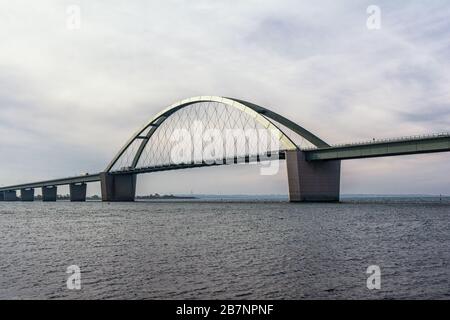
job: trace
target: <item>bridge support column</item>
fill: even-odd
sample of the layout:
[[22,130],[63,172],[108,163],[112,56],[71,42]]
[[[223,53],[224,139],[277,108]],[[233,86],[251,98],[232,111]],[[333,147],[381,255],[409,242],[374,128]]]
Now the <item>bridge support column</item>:
[[290,202],[335,202],[339,201],[340,191],[340,171],[341,165],[340,160],[324,161],[306,161],[304,152],[298,150],[286,151],[286,157],[289,191],[289,198]]
[[21,189],[21,201],[34,201],[34,189],[32,188],[28,189]]
[[19,199],[15,190],[11,190],[7,191],[4,191],[4,201],[18,201]]
[[136,174],[113,175],[109,173],[105,172],[100,174],[101,183],[102,201],[111,202],[130,202],[135,200],[136,186]]
[[0,201],[5,201],[4,196],[4,192],[2,191],[0,191]]
[[42,201],[47,202],[53,202],[57,200],[57,187],[55,186],[45,186],[47,187],[42,187]]
[[80,184],[70,184],[70,201],[73,202],[82,202],[86,201],[86,193],[87,187],[86,183],[82,183]]

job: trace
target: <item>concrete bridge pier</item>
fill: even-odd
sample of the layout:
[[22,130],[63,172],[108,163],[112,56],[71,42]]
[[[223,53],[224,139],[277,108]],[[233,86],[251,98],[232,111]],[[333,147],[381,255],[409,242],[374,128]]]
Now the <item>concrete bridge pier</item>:
[[57,200],[57,187],[55,186],[44,186],[46,187],[42,187],[42,201],[47,202],[53,202]]
[[70,184],[70,201],[73,202],[82,202],[86,201],[86,193],[87,187],[86,183],[82,183],[80,184]]
[[30,188],[28,189],[21,189],[21,201],[34,201],[34,188]]
[[340,160],[320,161],[306,161],[304,152],[298,150],[286,151],[286,159],[288,179],[289,189],[289,198],[290,202],[338,202],[340,195],[340,171],[341,165]]
[[100,174],[102,197],[102,201],[111,202],[130,202],[135,200],[136,186],[136,174],[117,174],[113,175],[106,172]]
[[4,201],[18,201],[19,199],[15,190],[11,190],[7,191],[4,191]]

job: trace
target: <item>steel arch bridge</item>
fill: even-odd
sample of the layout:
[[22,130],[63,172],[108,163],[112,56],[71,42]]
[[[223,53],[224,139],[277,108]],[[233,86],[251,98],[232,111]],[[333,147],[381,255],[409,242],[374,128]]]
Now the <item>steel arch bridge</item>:
[[176,102],[154,116],[131,137],[102,172],[88,175],[30,183],[0,188],[0,200],[17,200],[16,191],[21,190],[21,201],[34,201],[34,188],[42,188],[43,201],[57,201],[57,185],[70,185],[71,201],[84,201],[86,197],[86,183],[101,181],[102,201],[134,201],[136,189],[136,175],[144,173],[237,163],[246,163],[282,159],[286,159],[290,201],[339,201],[341,160],[434,152],[450,151],[450,134],[444,134],[398,138],[390,140],[379,140],[363,143],[331,146],[311,132],[281,115],[261,106],[239,99],[215,96],[199,96]]
[[[155,115],[130,138],[114,157],[101,175],[103,200],[108,201],[125,201],[134,199],[136,182],[136,174],[235,163],[246,163],[272,160],[285,159],[287,153],[299,151],[301,144],[317,148],[330,147],[327,143],[306,129],[284,117],[268,109],[243,100],[216,96],[199,96],[176,102]],[[183,141],[184,145],[189,145],[187,159],[174,161],[173,152],[179,142],[171,139],[178,130],[184,130],[182,136],[204,135],[209,130],[215,130],[221,138],[216,144],[214,150],[222,151],[211,154],[204,153],[203,137],[195,143]],[[334,160],[334,178],[338,178],[340,165]],[[195,127],[198,122],[202,127],[200,132]],[[201,144],[200,153],[194,150]],[[265,133],[265,137],[261,138],[261,132]]]
[[[200,96],[183,100],[173,104],[157,114],[134,134],[119,151],[104,171],[114,173],[133,170],[146,171],[151,171],[160,167],[167,168],[178,168],[177,164],[171,162],[166,153],[164,159],[149,159],[149,156],[161,156],[160,153],[167,152],[168,147],[163,150],[159,147],[164,143],[170,143],[169,138],[175,129],[189,129],[194,121],[199,121],[209,129],[218,129],[224,138],[231,138],[224,130],[270,130],[276,141],[270,141],[274,146],[279,145],[278,150],[270,150],[274,152],[281,152],[289,150],[296,150],[300,147],[293,141],[296,135],[311,145],[317,147],[330,147],[327,143],[297,124],[274,112],[260,106],[241,100],[215,96]],[[251,155],[238,152],[244,150],[237,150],[231,157],[249,156]],[[208,159],[191,159],[197,163]],[[159,163],[150,160],[164,160],[167,162]],[[253,145],[246,146],[248,153]],[[262,153],[269,150],[253,150]],[[147,158],[143,159],[146,150]],[[255,156],[263,156],[263,154],[255,154]],[[290,131],[290,136],[284,131]]]

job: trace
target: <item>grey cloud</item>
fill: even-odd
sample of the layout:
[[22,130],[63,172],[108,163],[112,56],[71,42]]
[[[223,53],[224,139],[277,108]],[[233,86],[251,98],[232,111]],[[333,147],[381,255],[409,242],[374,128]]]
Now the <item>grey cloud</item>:
[[442,128],[448,128],[450,121],[450,105],[446,105],[448,106],[443,106],[439,107],[433,106],[434,111],[430,111],[426,110],[419,112],[415,113],[405,112],[399,112],[400,121],[408,121],[424,123],[428,125],[436,127],[437,125]]

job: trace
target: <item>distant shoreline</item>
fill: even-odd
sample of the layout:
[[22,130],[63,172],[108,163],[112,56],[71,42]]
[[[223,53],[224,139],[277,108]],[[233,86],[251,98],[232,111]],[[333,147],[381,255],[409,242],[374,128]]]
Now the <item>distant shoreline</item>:
[[[211,201],[288,201],[288,195],[271,195],[267,194],[257,195],[216,195],[210,194],[182,195],[175,195],[171,194],[167,195],[152,194],[150,195],[144,195],[136,196],[135,200],[188,200]],[[381,201],[385,200],[390,201],[412,200],[425,201],[439,200],[449,202],[450,200],[450,195],[409,194],[386,195],[380,194],[343,194],[339,197],[341,201]],[[70,201],[70,195],[57,195],[57,201]],[[86,201],[101,201],[102,197],[96,195],[86,197]],[[42,196],[39,195],[35,197],[35,201],[42,201]],[[16,201],[20,201],[19,196]]]
[[145,196],[136,196],[136,200],[156,200],[173,199],[177,200],[194,199],[198,199],[197,197],[191,196],[184,196],[166,195],[149,195]]

